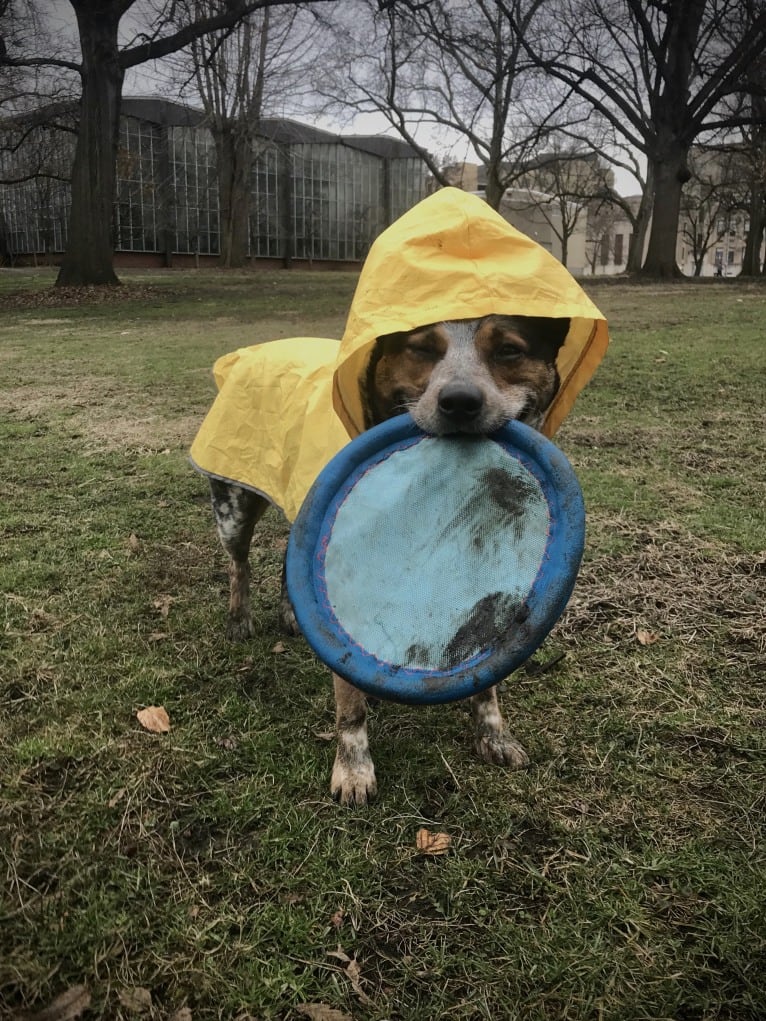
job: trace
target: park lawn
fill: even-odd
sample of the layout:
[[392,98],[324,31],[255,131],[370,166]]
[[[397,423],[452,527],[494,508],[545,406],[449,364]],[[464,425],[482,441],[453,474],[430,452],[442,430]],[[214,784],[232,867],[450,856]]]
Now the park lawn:
[[[579,474],[588,508],[588,548],[571,606],[529,668],[508,679],[501,697],[508,720],[533,760],[521,773],[491,768],[474,759],[464,707],[374,708],[370,727],[381,795],[366,811],[340,810],[328,796],[333,716],[331,685],[303,641],[279,634],[276,603],[287,528],[274,512],[257,534],[252,557],[259,637],[241,646],[225,641],[226,565],[214,536],[204,481],[190,469],[185,452],[214,394],[210,365],[225,350],[278,336],[339,336],[356,278],[350,273],[125,273],[125,287],[106,294],[53,293],[51,271],[3,271],[0,275],[0,700],[0,855],[5,879],[0,907],[0,1018],[34,1016],[67,992],[86,1018],[247,1019],[572,1021],[756,1021],[766,1016],[766,712],[765,287],[728,281],[642,287],[594,282],[589,291],[611,321],[612,343],[607,358],[556,438]],[[164,705],[171,732],[155,735],[139,726],[137,710]],[[419,853],[415,835],[423,827],[452,838],[446,855]],[[60,1001],[45,1018],[67,1017]]]

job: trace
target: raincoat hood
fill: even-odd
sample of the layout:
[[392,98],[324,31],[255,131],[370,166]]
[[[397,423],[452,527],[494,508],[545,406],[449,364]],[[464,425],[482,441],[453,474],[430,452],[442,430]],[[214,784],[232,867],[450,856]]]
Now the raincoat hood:
[[365,261],[351,307],[336,366],[333,404],[353,436],[364,429],[358,381],[377,337],[437,322],[499,314],[571,318],[572,325],[556,360],[561,386],[547,413],[541,431],[551,438],[600,362],[608,344],[607,321],[562,264],[537,243],[514,228],[482,199],[455,188],[444,188],[417,204],[378,237]]
[[364,429],[360,384],[377,337],[442,321],[500,314],[570,318],[570,328],[556,362],[561,384],[540,429],[550,438],[599,364],[608,343],[606,320],[568,272],[551,254],[514,228],[480,198],[453,188],[444,188],[414,206],[376,239],[363,266],[341,342],[317,338],[293,338],[240,349],[217,360],[214,370],[219,393],[192,446],[191,460],[202,473],[238,483],[261,493],[293,519],[316,476],[337,451]]

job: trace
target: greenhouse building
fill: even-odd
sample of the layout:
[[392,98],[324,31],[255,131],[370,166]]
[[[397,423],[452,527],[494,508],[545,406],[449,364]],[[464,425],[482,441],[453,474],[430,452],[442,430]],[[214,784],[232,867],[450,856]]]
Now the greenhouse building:
[[[426,194],[426,170],[416,151],[404,142],[381,136],[342,136],[290,120],[264,118],[257,133],[249,213],[249,256],[289,265],[294,260],[330,263],[362,261],[378,233]],[[220,250],[219,210],[215,144],[202,111],[161,99],[124,98],[122,104],[117,163],[117,199],[115,211],[115,250],[117,263],[147,266],[181,264],[217,257]],[[54,258],[65,249],[69,201],[68,177],[73,151],[73,131],[65,129],[65,117],[40,117],[13,154],[1,157],[0,182],[0,260],[12,263]]]

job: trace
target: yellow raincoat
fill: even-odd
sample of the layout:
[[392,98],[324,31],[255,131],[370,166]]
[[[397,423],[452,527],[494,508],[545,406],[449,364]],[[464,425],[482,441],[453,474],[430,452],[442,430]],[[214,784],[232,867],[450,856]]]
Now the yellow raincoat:
[[480,198],[453,188],[444,188],[417,204],[377,237],[364,264],[341,341],[306,337],[286,339],[239,349],[218,359],[213,368],[219,393],[191,448],[192,463],[206,475],[239,483],[264,495],[293,521],[308,490],[325,464],[364,427],[359,383],[377,336],[441,321],[482,317],[493,313],[571,318],[570,331],[556,358],[561,385],[541,428],[546,436],[552,436],[601,361],[609,340],[605,319],[568,272],[551,254],[514,228]]

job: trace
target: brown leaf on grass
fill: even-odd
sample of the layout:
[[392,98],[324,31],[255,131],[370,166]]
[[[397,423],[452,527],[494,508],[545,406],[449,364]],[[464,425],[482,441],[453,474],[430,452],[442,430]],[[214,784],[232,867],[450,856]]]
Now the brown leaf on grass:
[[636,631],[636,637],[639,643],[644,646],[652,645],[659,640],[659,636],[655,633],[640,629]]
[[344,910],[340,908],[330,917],[330,923],[334,928],[338,929],[342,927],[344,921],[345,915]]
[[148,642],[153,643],[159,642],[169,638],[169,634],[165,632],[151,632],[148,637]]
[[107,808],[113,808],[120,802],[127,792],[127,788],[123,787],[118,790],[110,799],[107,804]]
[[346,974],[350,980],[354,991],[359,998],[363,1003],[368,1004],[372,1002],[369,996],[365,993],[361,987],[361,969],[356,959],[352,959],[349,963],[346,969]]
[[170,722],[169,717],[164,707],[158,706],[150,706],[136,712],[137,718],[140,724],[146,729],[154,733],[166,733],[170,731]]
[[141,546],[141,541],[135,533],[130,533],[127,541],[128,545],[129,553],[134,554],[140,550]]
[[350,957],[339,945],[337,951],[332,951],[328,952],[328,956],[337,958],[345,965],[345,973],[349,979],[353,989],[357,996],[365,1003],[371,1003],[370,999],[361,987],[361,969],[356,959]]
[[325,1004],[317,1003],[307,1003],[296,1005],[296,1012],[310,1019],[310,1021],[353,1021],[351,1016],[341,1011],[335,1009]]
[[55,998],[47,1008],[33,1014],[25,1014],[21,1016],[25,1021],[74,1021],[90,1006],[91,996],[85,985],[78,985],[72,987]]
[[432,833],[425,828],[420,828],[416,835],[416,846],[419,852],[425,855],[434,856],[446,854],[451,846],[452,839],[447,833]]
[[163,594],[153,601],[153,608],[159,611],[160,616],[164,619],[168,617],[170,607],[175,601],[175,597],[168,594]]
[[179,1008],[169,1016],[168,1021],[192,1021],[192,1014],[191,1009],[187,1006]]
[[287,652],[287,646],[283,642],[279,641],[275,645],[270,651],[274,654],[282,654]]
[[152,1009],[152,998],[151,993],[148,989],[141,987],[133,987],[119,991],[118,997],[122,1005],[129,1011],[133,1013],[144,1013]]
[[235,750],[238,746],[238,738],[234,735],[228,735],[228,736],[216,739],[215,741],[216,745],[227,751]]

